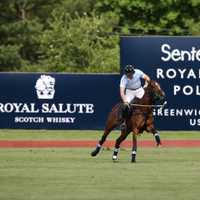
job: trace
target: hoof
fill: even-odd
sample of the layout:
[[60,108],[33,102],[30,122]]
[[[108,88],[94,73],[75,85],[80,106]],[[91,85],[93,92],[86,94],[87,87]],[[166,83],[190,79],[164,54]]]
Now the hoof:
[[159,147],[158,148],[163,146],[161,145],[163,144],[159,143],[155,145],[157,146],[155,147]]
[[113,154],[112,159],[114,162],[118,161],[118,158],[115,154],[114,156]]
[[136,163],[136,159],[132,159],[131,162],[132,163]]
[[101,148],[99,147],[98,147],[93,151],[91,152],[91,156],[94,157],[99,153]]
[[93,152],[92,151],[90,155],[93,157],[94,157],[98,154],[94,151]]
[[136,154],[132,154],[131,158],[131,162],[134,163],[136,162]]

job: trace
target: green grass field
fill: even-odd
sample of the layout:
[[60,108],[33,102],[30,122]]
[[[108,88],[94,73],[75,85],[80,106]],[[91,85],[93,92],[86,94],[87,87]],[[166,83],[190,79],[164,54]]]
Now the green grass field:
[[[117,164],[111,161],[112,150],[103,150],[99,156],[95,158],[90,157],[90,148],[61,148],[27,149],[0,149],[0,200],[107,200],[134,200],[194,200],[199,200],[200,192],[200,188],[199,184],[200,180],[200,148],[138,148],[137,163],[130,163],[130,149],[122,149],[119,156],[120,160]],[[12,130],[0,130],[0,139],[92,139],[97,139],[102,133],[98,131],[78,131],[42,131]],[[163,139],[200,139],[200,132],[160,132]],[[152,136],[146,134],[140,139],[152,139]],[[115,133],[110,136],[110,139],[115,139],[118,135]]]
[[[89,130],[81,131],[68,131],[48,130],[13,130],[3,129],[5,130],[0,130],[0,139],[13,140],[13,139],[17,140],[26,139],[38,139],[42,140],[49,139],[94,139],[99,139],[103,132],[104,131],[93,131]],[[162,131],[160,136],[164,139],[200,139],[200,131],[189,131],[191,132],[185,131]],[[116,139],[119,135],[119,131],[115,131],[111,132],[111,133],[108,137],[108,139]],[[152,134],[151,134],[146,133],[141,135],[141,139],[152,139]],[[132,136],[128,136],[130,137],[129,140]]]

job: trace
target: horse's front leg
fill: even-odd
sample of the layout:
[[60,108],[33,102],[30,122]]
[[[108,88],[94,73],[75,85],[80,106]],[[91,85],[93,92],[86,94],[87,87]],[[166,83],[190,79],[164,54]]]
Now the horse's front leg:
[[137,136],[143,128],[145,124],[145,115],[141,114],[142,115],[137,115],[137,118],[132,118],[132,125],[133,123],[132,130],[133,134],[132,135],[132,147],[131,158],[131,162],[136,162],[137,146]]
[[117,139],[115,143],[115,147],[114,148],[112,157],[113,161],[117,161],[118,159],[118,154],[120,149],[120,145],[126,138],[130,132],[127,128],[126,130],[122,130],[121,133],[121,134]]

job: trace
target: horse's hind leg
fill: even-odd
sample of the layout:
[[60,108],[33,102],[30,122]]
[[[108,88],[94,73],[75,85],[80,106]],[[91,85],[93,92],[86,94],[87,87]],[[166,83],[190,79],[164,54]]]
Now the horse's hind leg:
[[119,122],[117,113],[113,110],[110,114],[107,121],[104,131],[104,132],[101,138],[96,146],[95,151],[94,149],[91,153],[91,157],[92,155],[93,157],[97,155],[100,151],[103,144],[106,140],[107,137],[112,130],[118,126],[120,122]]
[[155,138],[156,142],[156,144],[158,147],[162,145],[162,142],[161,141],[159,132],[158,132],[155,128],[152,132]]
[[158,147],[162,145],[162,142],[161,141],[159,132],[153,127],[155,126],[149,126],[151,127],[147,127],[147,131],[153,134],[156,142],[156,146]]
[[96,146],[95,151],[94,149],[91,153],[91,157],[92,155],[93,157],[97,155],[100,151],[103,144],[106,140],[106,139],[109,134],[118,124],[114,124],[111,126],[106,126],[106,127],[103,134],[101,138]]
[[153,120],[153,117],[149,117],[147,120],[147,127],[146,128],[147,132],[149,132],[153,134],[155,138],[156,144],[158,147],[162,145],[161,139],[160,138],[160,134],[159,133],[155,128]]

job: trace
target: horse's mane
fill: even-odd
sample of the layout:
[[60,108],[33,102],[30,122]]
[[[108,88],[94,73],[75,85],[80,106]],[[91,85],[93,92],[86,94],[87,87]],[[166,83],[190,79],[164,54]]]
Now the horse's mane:
[[146,88],[147,89],[152,89],[152,84],[155,84],[157,82],[155,80],[151,79]]

